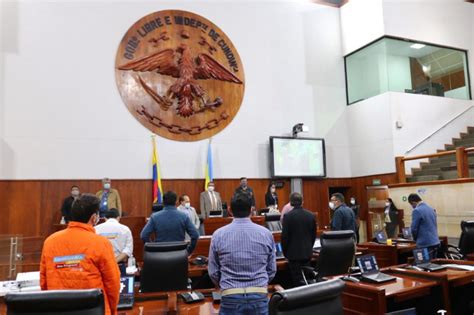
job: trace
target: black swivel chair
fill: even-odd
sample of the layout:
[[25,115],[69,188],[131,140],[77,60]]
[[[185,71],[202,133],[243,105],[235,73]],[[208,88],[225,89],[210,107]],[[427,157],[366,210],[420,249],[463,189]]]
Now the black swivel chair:
[[274,293],[270,299],[269,304],[269,315],[304,315],[309,314],[342,315],[343,313],[342,301],[340,296],[346,284],[341,279],[332,280],[295,288]]
[[323,232],[320,239],[321,244],[321,248],[316,267],[317,279],[320,280],[324,277],[343,274],[348,272],[349,269],[353,264],[355,253],[355,235],[353,231],[349,230],[345,230],[341,231],[331,231]]
[[271,214],[267,213],[263,216],[265,216],[265,226],[271,231],[282,231],[282,225],[280,219],[280,214]]
[[87,290],[57,290],[30,292],[22,292],[8,293],[5,297],[5,303],[7,306],[7,315],[45,315],[49,314],[58,315],[103,315],[105,311],[103,292],[99,289],[91,289]]
[[187,243],[183,242],[158,242],[156,243],[146,243],[144,249],[144,262],[140,277],[141,289],[142,292],[155,292],[164,291],[183,290],[187,289],[188,283],[188,260]]
[[448,244],[448,249],[446,254],[447,258],[456,259],[465,259],[466,255],[474,252],[474,221],[461,221],[461,235],[459,241],[459,246],[457,247]]

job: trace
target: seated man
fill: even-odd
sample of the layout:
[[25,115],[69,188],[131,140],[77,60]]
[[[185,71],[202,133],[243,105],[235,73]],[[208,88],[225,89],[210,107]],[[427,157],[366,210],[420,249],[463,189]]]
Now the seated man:
[[104,294],[105,310],[107,314],[116,314],[120,289],[120,275],[111,244],[103,237],[96,234],[93,226],[99,221],[99,205],[100,201],[96,196],[89,194],[84,194],[74,202],[71,212],[71,221],[66,229],[53,234],[45,240],[40,261],[40,284],[42,290],[83,289],[101,289]]
[[107,238],[110,242],[113,248],[115,257],[118,263],[127,263],[129,257],[133,256],[133,239],[131,231],[127,226],[119,223],[120,217],[118,210],[113,208],[105,213],[105,216],[107,220],[103,223],[96,226],[96,233]]
[[173,191],[168,191],[163,196],[164,209],[151,215],[147,223],[141,232],[140,237],[144,242],[149,242],[151,233],[155,232],[155,242],[163,242],[184,241],[186,233],[190,236],[191,242],[188,248],[188,253],[191,254],[196,245],[199,235],[196,229],[187,215],[179,211],[176,207],[177,195]]
[[272,280],[276,273],[275,243],[271,232],[262,226],[255,224],[250,220],[252,203],[251,197],[247,194],[236,194],[232,200],[231,207],[234,218],[232,222],[214,232],[211,242],[208,265],[208,272],[211,279],[222,291],[220,314],[224,315],[231,314],[268,314],[268,306],[267,289],[268,283]]

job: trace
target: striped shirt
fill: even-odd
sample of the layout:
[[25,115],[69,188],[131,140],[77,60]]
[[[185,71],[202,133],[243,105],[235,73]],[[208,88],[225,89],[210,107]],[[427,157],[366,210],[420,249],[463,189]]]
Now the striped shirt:
[[268,283],[272,280],[276,272],[275,247],[273,236],[269,230],[259,225],[255,224],[248,218],[234,218],[232,223],[221,228],[214,232],[211,242],[208,265],[208,269],[209,275],[213,282],[223,290],[234,288],[261,287],[267,287]]

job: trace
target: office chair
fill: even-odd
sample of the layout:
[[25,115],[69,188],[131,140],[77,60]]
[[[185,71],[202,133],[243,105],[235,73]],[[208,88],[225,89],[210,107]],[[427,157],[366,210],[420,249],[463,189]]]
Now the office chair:
[[87,290],[55,290],[31,292],[20,292],[8,293],[5,297],[5,303],[7,306],[7,315],[39,315],[43,314],[66,315],[103,315],[105,311],[103,292],[99,289],[91,289]]
[[140,278],[141,288],[141,292],[155,292],[164,291],[183,290],[187,289],[188,283],[188,254],[186,242],[161,242],[157,243],[146,243],[144,249],[144,262]]
[[265,226],[271,231],[282,231],[282,225],[280,219],[280,214],[273,214],[265,213]]
[[448,248],[446,254],[445,253],[446,258],[459,260],[465,258],[467,254],[474,253],[474,221],[461,221],[461,233],[459,241],[459,245],[458,247],[448,244]]
[[[321,248],[316,267],[316,280],[319,281],[324,277],[343,274],[347,273],[349,269],[353,264],[355,253],[355,235],[353,231],[349,230],[345,230],[341,231],[329,231],[323,232],[320,239],[321,243]],[[309,271],[309,267],[304,267],[303,270]]]
[[315,314],[336,315],[343,314],[343,310],[341,298],[341,294],[346,284],[341,279],[337,279],[295,288],[273,293],[269,302],[269,315],[296,315]]

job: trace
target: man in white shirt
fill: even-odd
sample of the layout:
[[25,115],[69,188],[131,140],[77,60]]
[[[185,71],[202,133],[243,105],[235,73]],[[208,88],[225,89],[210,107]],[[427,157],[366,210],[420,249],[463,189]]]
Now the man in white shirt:
[[113,208],[105,212],[106,222],[95,226],[96,233],[107,238],[110,242],[113,248],[117,263],[123,262],[126,263],[129,257],[133,256],[133,239],[131,231],[128,227],[124,225],[119,223],[120,218],[118,209]]
[[210,211],[214,211],[218,210],[222,211],[222,203],[221,198],[219,193],[215,191],[215,186],[213,181],[208,183],[207,191],[201,192],[200,197],[200,211],[202,219],[206,219],[210,216]]
[[191,208],[190,200],[189,196],[185,195],[183,195],[179,197],[179,201],[180,205],[176,208],[180,211],[186,214],[189,218],[194,226],[195,226],[196,230],[199,230],[200,222],[199,218],[196,211],[192,206]]

